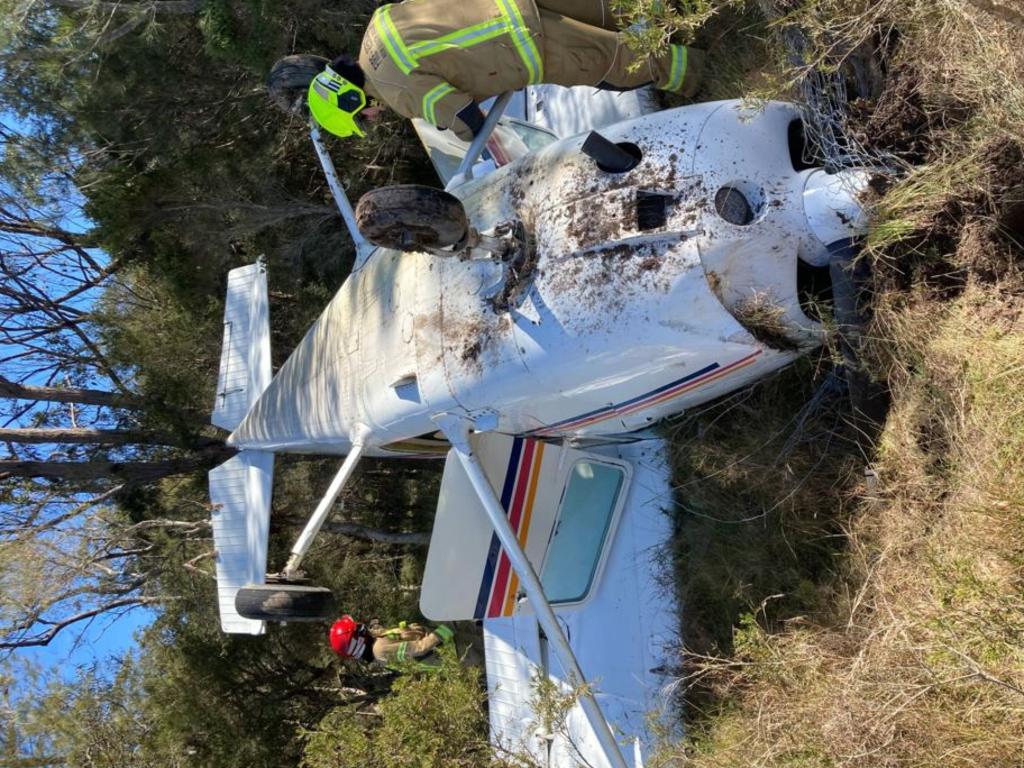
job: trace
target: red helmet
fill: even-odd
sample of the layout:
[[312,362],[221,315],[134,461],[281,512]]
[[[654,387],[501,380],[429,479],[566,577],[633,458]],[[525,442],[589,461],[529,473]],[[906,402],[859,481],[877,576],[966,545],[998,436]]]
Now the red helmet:
[[336,654],[346,657],[352,656],[351,648],[352,642],[358,632],[359,624],[348,614],[344,615],[332,625],[329,635],[330,643],[332,648]]

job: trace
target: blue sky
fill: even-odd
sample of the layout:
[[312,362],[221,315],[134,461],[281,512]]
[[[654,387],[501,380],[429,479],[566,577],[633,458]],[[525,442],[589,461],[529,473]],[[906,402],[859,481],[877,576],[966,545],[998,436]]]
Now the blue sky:
[[[65,677],[71,676],[76,668],[122,654],[135,645],[134,633],[153,619],[152,612],[144,608],[136,608],[119,615],[102,615],[89,622],[71,626],[59,633],[48,646],[20,649],[18,653],[41,666],[58,672]],[[72,189],[65,199],[66,206],[62,204],[55,213],[61,217],[59,225],[73,232],[87,232],[92,225],[81,212],[82,197]],[[0,111],[0,120],[7,128],[19,132],[26,131],[26,125],[11,113]],[[90,255],[100,264],[108,263],[109,255],[97,249],[90,249]],[[17,250],[17,242],[0,236],[0,247]],[[59,446],[37,446],[42,455],[52,453]],[[5,370],[0,373],[10,378],[20,378],[15,370]],[[82,302],[92,301],[94,291],[82,295]],[[47,381],[34,381],[30,379],[27,383],[38,384],[51,384]],[[31,411],[22,418],[31,421]],[[88,302],[77,308],[87,310]],[[0,353],[9,348],[0,346]],[[0,140],[0,153],[4,148]]]
[[135,632],[149,623],[153,618],[153,613],[146,608],[140,607],[120,616],[100,616],[91,622],[67,629],[59,634],[48,646],[23,649],[19,652],[31,661],[68,679],[74,677],[77,669],[84,666],[91,666],[94,661],[105,661],[113,656],[119,656],[136,647]]

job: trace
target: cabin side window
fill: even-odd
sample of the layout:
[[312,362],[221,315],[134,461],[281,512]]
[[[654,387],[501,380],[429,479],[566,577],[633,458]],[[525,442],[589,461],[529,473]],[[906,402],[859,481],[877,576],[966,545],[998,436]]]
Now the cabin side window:
[[544,564],[541,579],[545,594],[551,603],[577,602],[585,598],[592,585],[625,479],[625,473],[620,467],[581,459],[572,467]]

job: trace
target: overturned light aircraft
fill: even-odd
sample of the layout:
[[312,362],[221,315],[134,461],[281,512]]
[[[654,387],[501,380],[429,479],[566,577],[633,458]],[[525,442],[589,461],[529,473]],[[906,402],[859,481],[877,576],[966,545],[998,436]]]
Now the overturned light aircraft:
[[[826,333],[812,307],[829,279],[829,260],[866,229],[856,195],[867,179],[862,171],[827,172],[804,163],[800,115],[793,105],[772,102],[752,111],[738,102],[717,102],[646,114],[562,139],[521,120],[525,153],[502,168],[477,162],[483,139],[452,151],[449,138],[419,126],[429,153],[448,168],[449,191],[392,187],[370,193],[353,213],[315,128],[313,139],[359,253],[355,269],[281,369],[271,378],[265,276],[260,264],[233,270],[229,279],[222,366],[213,423],[228,430],[239,454],[210,474],[222,629],[259,635],[269,620],[325,619],[326,590],[304,583],[299,566],[361,456],[438,457],[446,462],[421,599],[423,615],[435,620],[479,619],[483,625],[492,732],[496,744],[524,746],[546,765],[571,765],[578,754],[594,766],[639,767],[650,740],[643,717],[656,706],[678,620],[671,592],[659,579],[658,548],[668,540],[669,472],[662,442],[648,430],[660,420],[743,387],[820,345]],[[336,454],[346,458],[282,568],[268,576],[267,547],[273,455],[282,452]],[[529,705],[532,678],[539,672],[568,688],[587,682],[562,734],[539,733]],[[501,98],[484,126],[488,132],[501,115]],[[451,152],[466,153],[456,170]]]

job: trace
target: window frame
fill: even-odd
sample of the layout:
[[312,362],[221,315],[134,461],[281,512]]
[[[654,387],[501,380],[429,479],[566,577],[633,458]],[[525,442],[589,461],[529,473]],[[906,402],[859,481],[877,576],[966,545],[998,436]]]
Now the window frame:
[[581,463],[599,464],[611,467],[622,473],[622,481],[610,515],[608,525],[591,579],[583,595],[577,599],[558,601],[545,597],[553,608],[578,606],[590,601],[596,588],[602,581],[612,542],[614,542],[625,505],[631,489],[632,469],[629,463],[618,461],[605,456],[588,455],[578,459],[568,466],[561,477],[562,490],[559,496],[557,513],[555,519],[538,573],[538,580],[542,582],[544,572],[548,565],[556,532],[562,516],[566,495],[576,467]]

